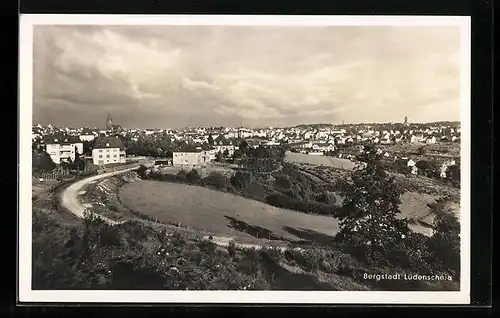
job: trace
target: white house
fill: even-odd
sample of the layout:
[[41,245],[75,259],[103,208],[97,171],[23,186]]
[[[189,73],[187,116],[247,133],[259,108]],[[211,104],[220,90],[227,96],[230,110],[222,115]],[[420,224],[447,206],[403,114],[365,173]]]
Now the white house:
[[452,166],[456,164],[455,160],[450,160],[443,163],[440,168],[440,177],[442,178],[446,178],[449,165],[450,166]]
[[323,152],[333,151],[335,150],[335,146],[333,144],[329,143],[315,143],[312,145],[312,149],[316,151]]
[[79,136],[79,138],[82,142],[85,141],[91,142],[92,141],[95,139],[95,135],[93,134],[83,134]]
[[416,166],[416,162],[414,160],[410,159],[409,159],[407,163],[407,164],[408,167],[412,167]]
[[204,150],[186,146],[183,148],[173,152],[173,165],[177,167],[197,167],[204,164],[209,163],[211,159],[210,150]]
[[410,139],[410,141],[411,143],[422,142],[424,139],[423,135],[412,135]]
[[76,153],[83,154],[83,143],[79,139],[72,136],[65,136],[63,137],[55,137],[50,139],[45,142],[46,146],[46,151],[50,156],[54,163],[59,164],[62,162],[70,162],[75,161]]
[[436,138],[437,137],[433,136],[432,137],[427,139],[426,142],[428,144],[435,144],[436,142]]
[[215,150],[215,154],[219,152],[223,153],[227,150],[229,154],[229,156],[232,156],[235,150],[235,147],[230,140],[227,139],[222,136],[218,136],[214,141],[214,145],[213,146]]
[[93,164],[98,165],[103,165],[117,163],[126,163],[126,155],[125,148],[122,141],[119,137],[99,137],[95,142],[92,151]]

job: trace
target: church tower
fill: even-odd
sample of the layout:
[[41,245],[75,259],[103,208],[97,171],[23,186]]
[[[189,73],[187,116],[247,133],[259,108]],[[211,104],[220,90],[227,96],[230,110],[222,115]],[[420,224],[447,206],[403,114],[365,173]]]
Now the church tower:
[[407,126],[408,126],[408,119],[405,115],[404,121],[404,125]]
[[106,127],[108,130],[112,130],[113,128],[111,115],[108,112],[108,115],[106,123]]

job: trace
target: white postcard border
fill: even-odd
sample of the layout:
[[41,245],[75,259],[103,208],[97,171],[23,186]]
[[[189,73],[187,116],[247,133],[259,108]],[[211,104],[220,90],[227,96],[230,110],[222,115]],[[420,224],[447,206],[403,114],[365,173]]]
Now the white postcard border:
[[[19,302],[72,302],[76,303],[95,302],[124,303],[263,303],[360,304],[364,303],[377,304],[468,304],[470,300],[470,106],[471,22],[469,16],[254,16],[236,15],[230,16],[214,15],[44,15],[33,14],[20,16],[19,93],[19,169],[18,208],[19,232],[18,245],[19,257],[18,282]],[[32,238],[31,173],[31,139],[33,88],[33,29],[34,25],[268,25],[294,26],[361,25],[380,26],[384,25],[399,26],[453,26],[461,28],[461,213],[461,290],[457,292],[398,292],[316,291],[65,291],[31,291]]]

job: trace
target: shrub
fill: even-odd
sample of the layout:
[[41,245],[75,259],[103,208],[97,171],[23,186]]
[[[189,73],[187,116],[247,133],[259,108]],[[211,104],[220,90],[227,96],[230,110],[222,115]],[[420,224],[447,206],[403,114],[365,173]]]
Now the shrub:
[[183,182],[186,182],[187,180],[187,176],[185,171],[184,170],[180,170],[177,175],[178,178],[177,179]]
[[460,165],[456,164],[457,165],[452,165],[448,167],[447,176],[447,178],[451,181],[454,186],[459,186],[461,178]]
[[143,165],[142,165],[137,169],[137,173],[140,178],[143,179],[147,177],[147,172],[148,168]]
[[271,205],[282,208],[289,208],[293,205],[293,201],[287,196],[279,192],[274,192],[272,193],[266,197],[266,202]]
[[278,175],[280,176],[276,176],[276,178],[275,182],[276,186],[286,190],[290,189],[290,188],[292,184],[288,177],[284,175]]
[[228,185],[229,185],[228,178],[221,173],[217,172],[211,172],[207,177],[202,180],[203,184],[218,189],[218,190],[227,189]]
[[245,172],[238,171],[233,175],[231,177],[231,184],[238,189],[243,189],[247,187],[249,185],[250,181],[250,174]]
[[32,154],[33,155],[32,160],[32,166],[33,170],[41,172],[47,172],[53,170],[56,166],[56,165],[53,161],[48,153],[44,151],[33,151]]
[[416,163],[416,166],[421,173],[425,176],[432,178],[436,178],[440,177],[439,167],[438,166],[436,162],[431,161],[421,160]]
[[428,246],[429,252],[435,256],[436,260],[443,268],[443,269],[456,275],[458,275],[460,268],[460,225],[456,216],[452,213],[442,212],[437,214],[434,227],[434,235],[428,239]]
[[186,176],[186,181],[191,184],[199,184],[201,180],[201,178],[197,170],[193,169],[187,173]]

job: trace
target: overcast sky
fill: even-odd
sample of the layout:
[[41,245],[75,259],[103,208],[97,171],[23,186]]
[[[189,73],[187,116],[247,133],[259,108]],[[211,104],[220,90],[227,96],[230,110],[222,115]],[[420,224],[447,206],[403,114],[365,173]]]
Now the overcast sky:
[[104,127],[107,113],[111,113],[114,122],[128,128],[203,126],[215,125],[234,126],[284,126],[304,123],[379,122],[402,122],[405,115],[412,123],[445,120],[460,120],[460,36],[458,27],[406,27],[332,26],[328,27],[200,26],[36,26],[34,32],[34,96],[33,107],[34,123],[75,126]]

